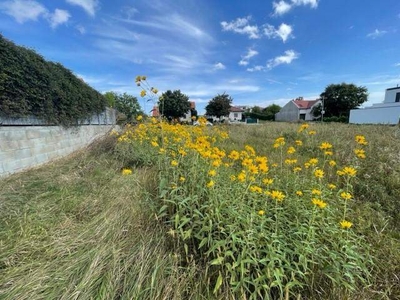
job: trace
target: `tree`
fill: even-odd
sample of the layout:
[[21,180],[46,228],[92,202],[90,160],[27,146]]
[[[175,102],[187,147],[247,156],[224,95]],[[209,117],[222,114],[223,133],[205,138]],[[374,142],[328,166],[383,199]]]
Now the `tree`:
[[268,120],[275,120],[275,114],[279,112],[281,109],[280,105],[272,104],[262,110],[262,113],[267,116]]
[[166,92],[162,94],[159,101],[160,113],[168,119],[171,120],[180,118],[185,116],[190,110],[190,106],[189,97],[181,92],[180,90],[175,90],[172,92],[171,90],[167,90]]
[[228,116],[230,107],[233,100],[228,94],[223,93],[222,95],[219,94],[216,96],[211,100],[209,102],[205,108],[206,110],[206,114],[209,116],[217,116],[215,117],[219,118],[222,116]]
[[105,99],[106,97],[108,107],[112,108],[116,107],[115,106],[117,95],[115,92],[109,91],[111,92],[106,92],[104,95]]
[[128,122],[133,121],[136,117],[137,116],[143,114],[143,113],[136,97],[133,96],[126,93],[121,94],[117,94],[112,92],[109,92],[114,94],[115,98],[115,108],[120,112],[126,115],[127,119]]
[[[323,100],[324,104],[324,116],[329,117],[348,117],[351,109],[356,108],[367,100],[368,96],[368,92],[367,88],[362,86],[358,86],[351,84],[342,83],[340,84],[331,84],[326,87],[324,92],[320,95]],[[317,105],[313,112],[313,116],[320,116],[322,107]]]

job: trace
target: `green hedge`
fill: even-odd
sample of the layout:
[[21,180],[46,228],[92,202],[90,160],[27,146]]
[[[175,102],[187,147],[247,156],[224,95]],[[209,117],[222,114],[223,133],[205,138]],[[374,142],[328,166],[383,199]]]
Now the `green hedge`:
[[98,92],[78,78],[69,70],[58,63],[49,62],[32,50],[18,46],[0,35],[0,116],[7,117],[22,117],[32,115],[44,120],[50,124],[54,124],[67,126],[76,124],[81,120],[91,117],[93,114],[102,112],[105,108],[106,104],[106,99]]

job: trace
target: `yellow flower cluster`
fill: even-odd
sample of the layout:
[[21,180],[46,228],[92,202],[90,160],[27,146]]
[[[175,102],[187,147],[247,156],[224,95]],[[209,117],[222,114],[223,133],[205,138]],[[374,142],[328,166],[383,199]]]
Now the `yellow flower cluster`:
[[122,171],[122,175],[131,175],[132,174],[132,170],[127,168],[124,168]]

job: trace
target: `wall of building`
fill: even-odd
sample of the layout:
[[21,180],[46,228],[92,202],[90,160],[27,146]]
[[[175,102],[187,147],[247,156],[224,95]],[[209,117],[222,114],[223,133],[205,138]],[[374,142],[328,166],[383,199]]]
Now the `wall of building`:
[[286,121],[291,122],[300,120],[299,119],[299,110],[297,106],[291,101],[285,105],[275,116],[275,120],[278,121]]
[[350,113],[349,123],[362,124],[399,124],[400,118],[400,103],[393,103],[393,105],[388,104],[384,105],[385,104],[376,105],[367,108],[351,110]]
[[0,126],[0,176],[8,175],[32,167],[36,166],[67,155],[86,146],[97,138],[101,137],[108,133],[115,125],[88,125],[67,129],[57,126]]
[[394,103],[396,98],[396,94],[399,93],[400,93],[400,86],[399,88],[387,89],[385,93],[385,96],[384,103]]

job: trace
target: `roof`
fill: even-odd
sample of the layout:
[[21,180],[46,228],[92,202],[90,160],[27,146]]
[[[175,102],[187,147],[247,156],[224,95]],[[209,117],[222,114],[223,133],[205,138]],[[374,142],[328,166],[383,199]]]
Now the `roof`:
[[387,91],[390,90],[400,89],[400,87],[399,86],[395,87],[386,89]]
[[244,112],[244,110],[238,107],[232,106],[231,106],[229,110],[231,112]]
[[152,117],[159,117],[160,115],[158,106],[154,106],[151,112]]
[[308,109],[312,107],[312,106],[320,100],[316,99],[318,100],[301,100],[295,99],[297,100],[293,100],[293,102],[298,108],[303,109]]

